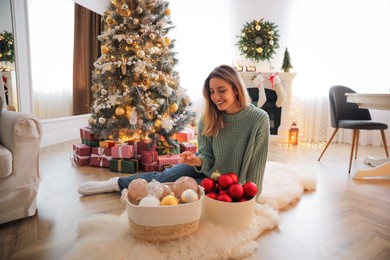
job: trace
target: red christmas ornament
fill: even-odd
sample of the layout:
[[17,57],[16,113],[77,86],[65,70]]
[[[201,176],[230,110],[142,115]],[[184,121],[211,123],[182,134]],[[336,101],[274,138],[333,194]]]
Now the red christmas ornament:
[[222,189],[226,189],[231,185],[232,185],[234,181],[232,177],[228,174],[223,174],[217,179],[218,183]]
[[209,178],[205,178],[201,181],[200,185],[204,188],[205,192],[206,193],[211,192],[213,191],[215,187],[215,183],[214,180],[213,180]]
[[209,192],[209,193],[204,194],[210,198],[215,199],[217,199],[217,194],[213,192]]
[[238,183],[238,178],[237,174],[233,173],[234,172],[231,172],[227,173],[227,174],[232,177],[233,181],[233,183]]
[[258,188],[256,184],[252,182],[247,182],[243,185],[245,196],[249,197],[253,198],[252,197],[256,196],[257,192],[258,192]]
[[244,193],[244,189],[242,185],[238,183],[233,183],[228,189],[228,193],[233,199],[238,200],[243,197]]
[[232,202],[232,199],[228,194],[224,193],[226,194],[222,194],[218,195],[217,200],[225,202]]

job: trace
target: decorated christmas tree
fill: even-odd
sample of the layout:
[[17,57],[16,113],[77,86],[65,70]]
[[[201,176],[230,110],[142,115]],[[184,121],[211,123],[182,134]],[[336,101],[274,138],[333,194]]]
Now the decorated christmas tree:
[[289,72],[292,67],[293,69],[292,63],[291,65],[291,60],[290,55],[288,51],[287,46],[284,53],[284,56],[283,61],[281,69],[285,70],[283,71],[285,72]]
[[104,14],[105,27],[98,39],[101,43],[101,55],[94,64],[92,92],[94,96],[94,101],[92,107],[92,113],[89,123],[91,127],[91,132],[99,138],[125,141],[133,139],[158,141],[162,136],[168,141],[173,134],[182,130],[195,119],[195,113],[190,110],[191,101],[184,88],[180,87],[180,80],[178,72],[174,69],[178,61],[173,50],[175,42],[168,37],[169,31],[173,28],[170,16],[171,12],[168,1],[156,0],[112,0]]

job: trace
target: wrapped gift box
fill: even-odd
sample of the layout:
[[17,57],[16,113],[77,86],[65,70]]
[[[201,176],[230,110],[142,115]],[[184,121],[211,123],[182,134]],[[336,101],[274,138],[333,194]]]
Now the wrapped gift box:
[[179,143],[185,142],[189,142],[190,140],[194,139],[194,130],[193,130],[189,128],[185,128],[185,129],[177,133],[176,134],[176,139],[177,139]]
[[157,151],[142,151],[141,154],[141,167],[142,171],[146,172],[155,171],[158,169],[158,163],[157,158],[158,160],[158,155]]
[[103,140],[99,141],[99,147],[108,148],[110,148],[116,145],[116,144],[120,144],[119,143],[112,140]]
[[180,154],[180,147],[177,140],[170,140],[174,143],[172,145],[167,142],[168,141],[159,140],[156,149],[159,155],[165,155],[176,154]]
[[99,140],[93,140],[81,139],[82,143],[87,145],[91,147],[99,147]]
[[175,165],[179,163],[180,159],[180,155],[176,154],[171,154],[173,155],[159,155],[158,158],[158,169],[159,171],[163,171],[165,168],[169,168],[173,165]]
[[81,128],[80,129],[80,135],[81,139],[83,139],[93,141],[98,141],[99,139],[92,134],[91,131],[90,127],[83,127]]
[[197,149],[196,151],[196,145],[188,142],[184,142],[180,144],[180,148],[181,152],[188,151],[193,152],[191,153],[196,153]]
[[143,151],[156,151],[156,144],[148,143],[144,141],[132,140],[127,141],[127,142],[129,145],[133,145],[134,155],[134,157],[139,158],[140,158],[142,150]]
[[196,152],[198,149],[198,141],[196,140],[192,140],[190,141],[189,142],[189,143],[194,144],[196,147]]
[[91,152],[91,147],[85,144],[73,144],[73,154],[72,158],[73,160],[76,164],[81,166],[88,165],[90,164]]
[[90,166],[104,167],[107,168],[109,167],[109,161],[112,159],[111,154],[111,150],[110,148],[96,147],[92,147],[91,157],[90,162]]
[[122,144],[120,145],[112,146],[111,151],[112,158],[133,158],[134,156],[134,145],[130,145]]
[[111,158],[109,167],[110,171],[114,172],[127,173],[136,173],[138,170],[138,160],[134,159],[112,159]]

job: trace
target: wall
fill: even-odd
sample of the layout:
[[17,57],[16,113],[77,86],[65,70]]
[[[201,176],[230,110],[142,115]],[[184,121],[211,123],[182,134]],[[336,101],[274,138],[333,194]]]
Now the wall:
[[13,30],[12,26],[11,13],[11,9],[10,0],[1,0],[0,3],[0,32],[2,32],[5,30],[9,32],[12,32]]

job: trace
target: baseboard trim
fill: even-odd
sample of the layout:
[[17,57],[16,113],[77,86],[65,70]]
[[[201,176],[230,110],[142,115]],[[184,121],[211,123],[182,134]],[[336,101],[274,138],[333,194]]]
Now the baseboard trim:
[[88,125],[88,119],[90,116],[90,114],[84,114],[86,115],[81,115],[50,119],[41,120],[42,128],[42,134],[41,147],[43,147],[76,139],[80,136],[80,128]]

